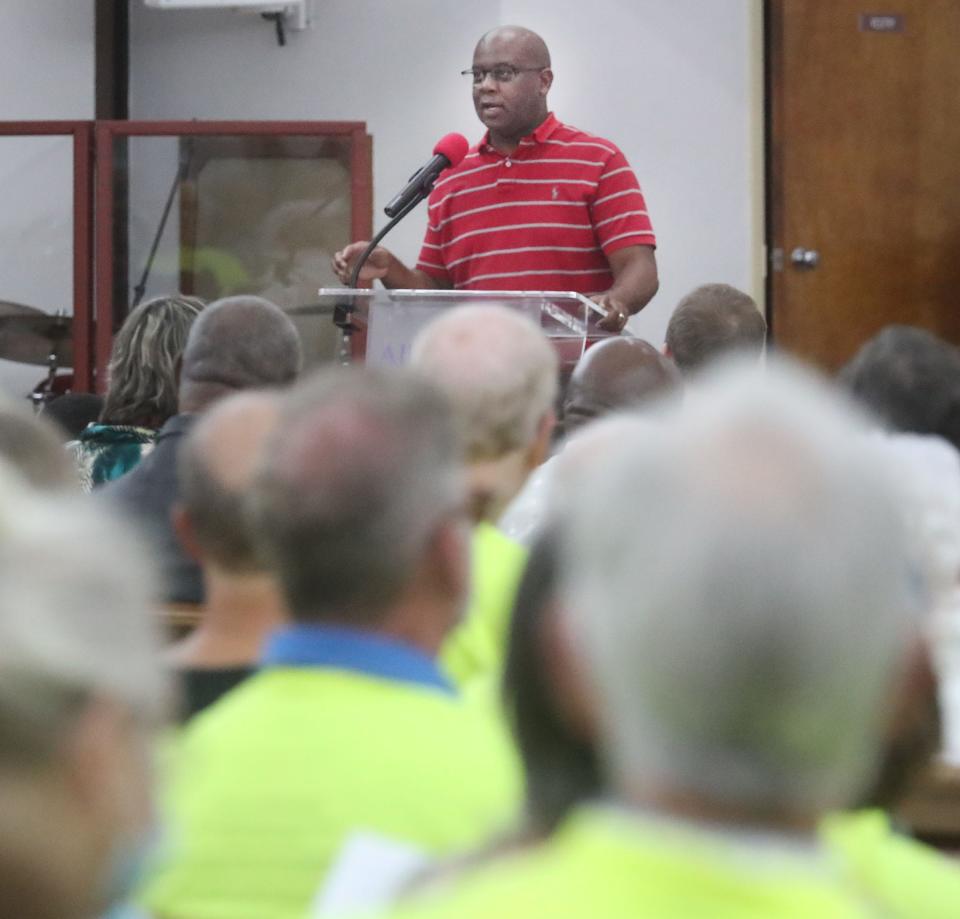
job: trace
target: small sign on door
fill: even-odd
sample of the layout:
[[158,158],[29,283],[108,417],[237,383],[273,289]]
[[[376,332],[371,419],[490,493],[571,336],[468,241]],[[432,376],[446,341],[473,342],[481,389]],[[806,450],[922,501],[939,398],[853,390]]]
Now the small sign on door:
[[866,13],[861,13],[859,19],[860,31],[865,32],[900,33],[904,32],[904,16],[900,14]]

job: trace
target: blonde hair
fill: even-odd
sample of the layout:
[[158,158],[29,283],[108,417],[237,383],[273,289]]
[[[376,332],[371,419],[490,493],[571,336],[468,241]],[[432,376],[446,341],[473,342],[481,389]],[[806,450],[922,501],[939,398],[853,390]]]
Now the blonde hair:
[[101,423],[159,427],[178,410],[179,368],[191,325],[206,305],[203,300],[188,296],[176,295],[151,299],[137,306],[127,317],[114,339],[108,370],[108,389],[100,416]]

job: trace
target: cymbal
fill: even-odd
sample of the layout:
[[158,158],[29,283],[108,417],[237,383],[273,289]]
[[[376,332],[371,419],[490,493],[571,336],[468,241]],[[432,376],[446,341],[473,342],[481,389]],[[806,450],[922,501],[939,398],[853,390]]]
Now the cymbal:
[[6,301],[0,300],[0,316],[19,315],[31,314],[34,315],[44,315],[44,311],[35,307],[10,301]]
[[57,366],[64,367],[73,367],[72,317],[44,313],[31,307],[0,301],[0,358],[26,364],[47,365],[51,354],[55,354]]

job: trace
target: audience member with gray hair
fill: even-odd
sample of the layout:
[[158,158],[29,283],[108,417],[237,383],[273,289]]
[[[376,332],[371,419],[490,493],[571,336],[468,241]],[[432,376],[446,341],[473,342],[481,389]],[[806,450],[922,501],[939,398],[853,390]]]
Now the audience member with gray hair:
[[204,576],[205,602],[200,621],[194,631],[171,649],[167,660],[174,665],[182,684],[183,716],[189,719],[253,673],[267,635],[285,620],[285,610],[276,581],[259,554],[249,507],[249,493],[264,445],[278,421],[280,398],[275,392],[241,392],[221,400],[200,418],[186,439],[179,457],[178,481],[181,498],[173,510],[175,527],[187,552],[199,562]]
[[183,352],[191,326],[204,307],[204,301],[194,297],[176,295],[151,299],[137,306],[126,318],[114,339],[108,369],[108,388],[97,423],[89,426],[69,446],[80,471],[81,483],[86,491],[119,477],[132,469],[153,446],[159,429],[178,411],[178,380]]
[[942,755],[952,764],[960,764],[960,503],[960,365],[960,350],[927,330],[903,325],[889,325],[867,341],[839,373],[838,382],[872,413],[887,433],[888,446],[904,460],[901,480],[912,490],[916,515],[932,539],[937,571],[938,608],[934,619],[932,651],[938,677],[943,739]]
[[777,365],[760,388],[753,373],[740,370],[703,382],[703,391],[660,425],[658,437],[630,436],[597,463],[593,479],[569,497],[558,515],[560,594],[552,635],[552,687],[565,722],[593,732],[599,747],[607,803],[580,806],[540,850],[467,880],[452,894],[396,913],[408,917],[463,915],[521,916],[532,902],[540,915],[862,915],[869,905],[830,868],[816,838],[818,823],[826,813],[853,805],[870,782],[891,717],[889,701],[908,686],[907,659],[926,600],[893,475],[861,419],[819,384]]
[[763,352],[767,329],[766,322],[755,301],[745,293],[727,284],[714,283],[700,286],[683,298],[673,311],[666,332],[665,352],[685,376],[699,371],[718,358],[732,354],[755,355],[758,359]]
[[546,457],[555,420],[553,405],[556,397],[558,365],[556,355],[543,333],[528,317],[505,307],[486,305],[456,307],[428,325],[414,340],[410,364],[441,388],[452,402],[461,434],[470,475],[471,498],[477,520],[495,521],[531,472]]
[[469,528],[459,441],[448,404],[436,389],[408,371],[337,368],[322,372],[290,392],[253,493],[254,515],[264,555],[276,573],[292,622],[268,641],[260,670],[186,727],[183,752],[189,765],[170,797],[183,842],[147,892],[146,903],[155,915],[243,915],[255,904],[259,916],[305,914],[321,888],[341,906],[345,885],[353,896],[370,895],[368,860],[404,864],[478,842],[511,815],[519,791],[515,763],[493,713],[461,700],[434,660],[439,647],[461,613],[467,585]]
[[461,685],[496,674],[501,667],[514,592],[525,561],[525,551],[493,526],[533,472],[547,456],[555,420],[554,406],[557,390],[558,360],[544,334],[527,316],[500,306],[474,305],[454,308],[425,328],[414,341],[410,365],[441,388],[452,402],[465,457],[474,529],[472,556],[473,579],[469,611],[464,623],[452,634],[442,654],[445,668]]
[[[434,387],[405,376],[332,370],[291,394],[283,420],[282,442],[278,436],[257,488],[255,510],[265,554],[277,570],[294,617],[324,618],[328,615],[376,619],[396,601],[426,547],[427,538],[444,516],[461,510],[463,505],[463,475],[446,403]],[[433,623],[435,646],[457,618],[454,614],[447,622]],[[310,463],[296,451],[296,432],[314,452]],[[306,442],[316,437],[315,428],[329,436],[325,443]]]
[[[570,582],[571,625],[588,648],[598,688],[613,712],[618,700],[629,703],[607,744],[613,770],[644,785],[657,783],[738,811],[762,822],[802,825],[827,809],[842,807],[861,789],[875,761],[884,701],[905,641],[918,628],[922,594],[892,476],[877,445],[864,437],[864,424],[818,387],[781,369],[758,389],[749,375],[719,381],[701,398],[691,398],[676,422],[664,421],[656,438],[639,438],[597,472],[595,485],[576,496],[568,547],[570,557],[585,553]],[[611,512],[617,502],[645,510],[638,516]],[[796,725],[809,724],[801,738]]]
[[855,356],[842,369],[837,379],[855,398],[872,411],[885,427],[891,430],[922,435],[937,435],[960,451],[960,350],[927,330],[903,325],[891,325],[884,328],[862,346]]
[[[524,765],[527,802],[526,827],[511,841],[514,847],[534,844],[550,835],[576,807],[605,797],[590,719],[579,718],[564,703],[562,685],[557,685],[556,619],[560,612],[559,583],[563,574],[556,538],[548,527],[535,541],[517,596],[504,679],[504,701]],[[937,741],[930,705],[935,703],[935,687],[925,675],[923,642],[917,642],[907,691],[900,691],[888,709],[888,727],[876,779],[857,810],[832,814],[823,822],[820,833],[847,877],[895,916],[950,917],[960,899],[960,865],[910,837],[907,825],[895,829],[889,815],[906,786],[927,763]],[[960,564],[960,464],[955,452],[943,442],[901,434],[877,445],[894,462],[897,485],[906,486],[904,504],[910,542],[930,576],[932,607],[944,601],[943,590],[956,600],[956,573]],[[491,858],[510,850],[502,844],[479,857]],[[569,486],[564,494],[577,494],[577,489]]]
[[130,897],[153,835],[150,758],[154,729],[166,714],[167,698],[145,554],[124,527],[76,495],[39,496],[4,466],[0,470],[0,811],[0,874],[4,915],[37,919],[91,919]]
[[158,434],[155,448],[133,471],[101,489],[105,499],[116,503],[145,528],[156,550],[164,579],[164,597],[168,603],[198,603],[203,601],[202,581],[197,563],[186,555],[172,527],[171,511],[178,498],[176,470],[179,447],[195,418],[224,396],[247,389],[285,386],[296,380],[301,364],[301,346],[296,328],[287,315],[268,301],[252,296],[226,297],[207,306],[191,328],[183,356],[179,396],[179,412],[168,420]]

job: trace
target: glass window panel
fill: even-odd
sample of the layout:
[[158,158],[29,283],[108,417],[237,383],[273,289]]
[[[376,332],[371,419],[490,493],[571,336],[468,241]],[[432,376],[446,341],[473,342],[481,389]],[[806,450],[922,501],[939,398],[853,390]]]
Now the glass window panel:
[[[349,138],[315,136],[193,136],[173,137],[133,137],[115,141],[117,227],[126,251],[118,251],[115,299],[118,323],[137,299],[136,289],[146,274],[143,299],[179,290],[209,299],[244,293],[261,295],[287,310],[315,302],[318,288],[338,283],[329,264],[334,251],[350,242],[352,205]],[[336,359],[340,336],[328,317],[297,314],[294,318],[303,338],[308,365]]]
[[[66,323],[59,326],[28,318],[39,312],[72,316],[73,310],[73,141],[72,136],[0,136],[0,186],[5,190],[0,219],[0,388],[17,397],[27,396],[46,376],[44,353],[52,341],[47,331],[70,330]],[[29,307],[24,311],[9,303]]]

